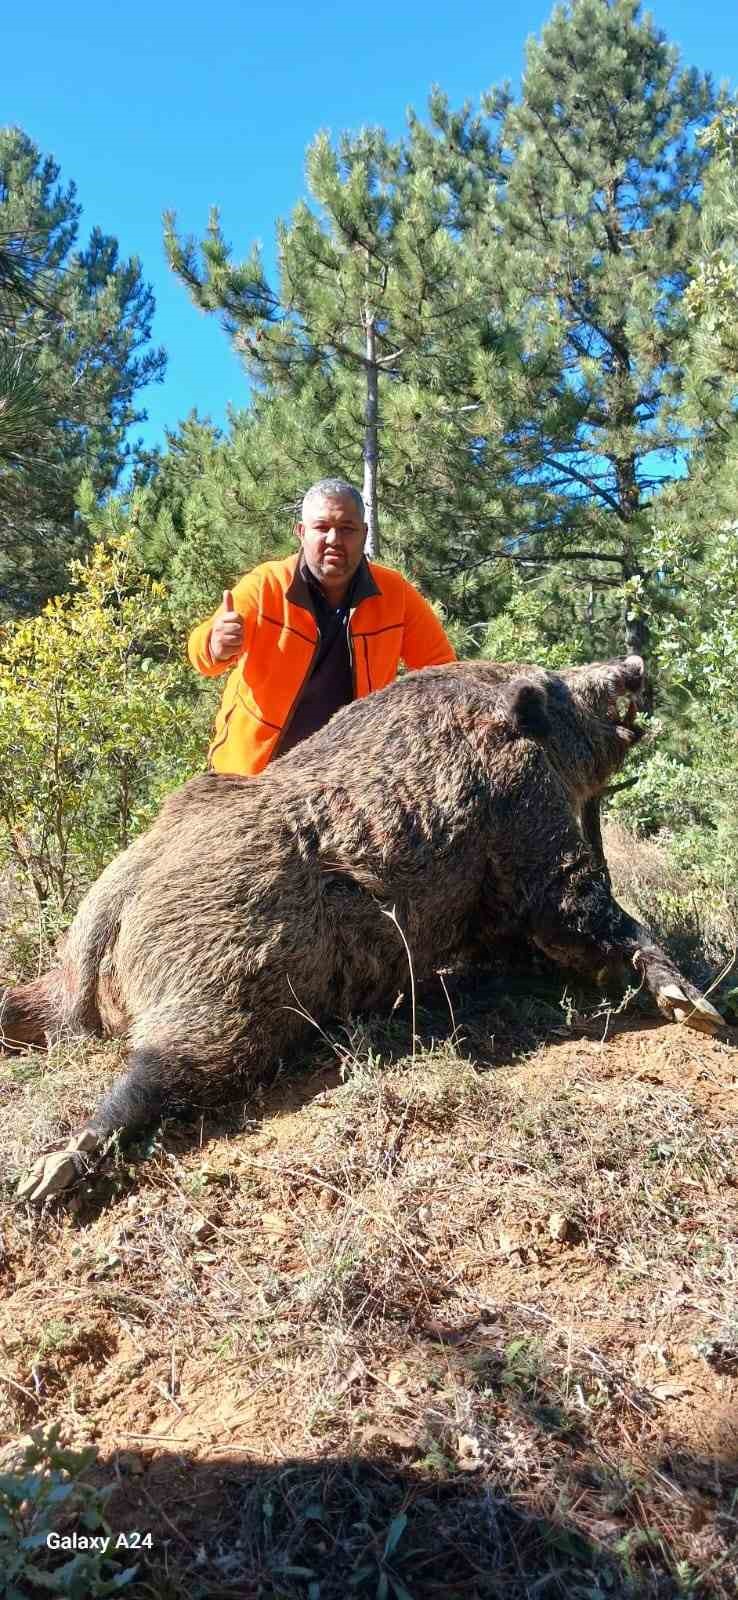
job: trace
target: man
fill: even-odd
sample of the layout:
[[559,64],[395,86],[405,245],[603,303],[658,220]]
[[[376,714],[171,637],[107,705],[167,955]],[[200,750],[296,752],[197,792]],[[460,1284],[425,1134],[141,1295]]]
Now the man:
[[221,608],[192,632],[187,649],[193,666],[207,677],[230,671],[209,752],[210,769],[227,773],[253,775],[324,725],[340,707],[392,682],[401,659],[412,669],[452,662],[456,656],[433,610],[413,586],[396,570],[365,560],[366,527],[363,500],[357,489],[342,479],[324,479],[307,490],[297,531],[302,550],[290,558],[262,563],[224,594]]

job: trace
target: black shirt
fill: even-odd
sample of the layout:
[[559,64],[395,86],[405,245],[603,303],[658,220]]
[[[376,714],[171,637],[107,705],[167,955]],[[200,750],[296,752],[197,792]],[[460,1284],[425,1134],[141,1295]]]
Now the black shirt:
[[300,570],[307,584],[319,632],[319,642],[310,673],[301,691],[285,734],[279,744],[278,756],[282,755],[323,726],[340,708],[354,700],[354,690],[348,633],[352,591],[356,580],[356,575],[343,602],[334,608],[327,599],[320,585],[301,557]]

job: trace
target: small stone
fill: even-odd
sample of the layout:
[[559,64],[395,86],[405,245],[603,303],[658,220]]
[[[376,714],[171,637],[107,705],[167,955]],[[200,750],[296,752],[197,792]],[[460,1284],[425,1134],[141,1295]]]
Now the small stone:
[[512,1265],[521,1264],[527,1259],[527,1243],[524,1237],[519,1231],[515,1231],[502,1227],[499,1232],[499,1247],[502,1254],[509,1260]]
[[550,1216],[548,1222],[548,1229],[551,1239],[556,1242],[564,1242],[573,1236],[573,1227],[570,1219],[563,1213],[554,1212]]
[[267,1233],[273,1236],[282,1236],[289,1231],[289,1223],[281,1212],[265,1211],[261,1213],[260,1221],[262,1226]]
[[215,1230],[213,1224],[206,1218],[197,1217],[194,1221],[191,1228],[191,1236],[196,1243],[204,1243],[214,1235]]
[[457,1439],[457,1459],[459,1467],[465,1471],[476,1471],[481,1465],[481,1452],[478,1440],[473,1436],[466,1434],[460,1434]]

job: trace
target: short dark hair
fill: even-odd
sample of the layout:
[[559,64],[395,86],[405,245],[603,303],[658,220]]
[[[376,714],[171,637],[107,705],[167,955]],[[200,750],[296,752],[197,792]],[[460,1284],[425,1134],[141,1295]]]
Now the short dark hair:
[[318,495],[331,498],[344,497],[350,497],[356,505],[363,520],[365,516],[364,500],[358,488],[346,480],[338,477],[327,477],[312,484],[303,497],[302,502],[303,519],[306,504],[310,499]]

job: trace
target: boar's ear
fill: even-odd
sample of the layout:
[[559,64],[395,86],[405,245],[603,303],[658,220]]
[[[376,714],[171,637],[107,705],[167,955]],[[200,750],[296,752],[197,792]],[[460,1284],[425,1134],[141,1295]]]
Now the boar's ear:
[[498,703],[500,720],[504,722],[512,737],[526,737],[534,739],[544,739],[550,734],[550,722],[547,710],[547,692],[546,685],[520,677],[511,680],[500,692]]

